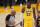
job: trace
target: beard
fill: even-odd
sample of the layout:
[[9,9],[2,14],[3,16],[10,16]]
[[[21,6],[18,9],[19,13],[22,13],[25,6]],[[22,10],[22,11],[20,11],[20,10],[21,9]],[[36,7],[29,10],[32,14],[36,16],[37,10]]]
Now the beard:
[[27,8],[30,8],[30,6],[27,6]]

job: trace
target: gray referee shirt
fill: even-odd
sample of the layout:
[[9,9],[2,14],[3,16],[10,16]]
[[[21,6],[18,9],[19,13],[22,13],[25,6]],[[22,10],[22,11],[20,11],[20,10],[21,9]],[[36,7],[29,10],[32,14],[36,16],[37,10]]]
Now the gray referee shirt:
[[[15,17],[10,15],[11,14],[7,15],[6,20],[11,23],[15,21]],[[12,26],[14,25],[10,24],[9,25],[7,24],[5,25]]]

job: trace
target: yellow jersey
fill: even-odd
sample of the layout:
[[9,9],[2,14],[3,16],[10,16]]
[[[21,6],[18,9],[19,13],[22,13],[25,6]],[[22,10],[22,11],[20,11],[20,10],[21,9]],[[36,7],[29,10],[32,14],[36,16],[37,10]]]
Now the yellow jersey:
[[40,4],[39,2],[38,10],[40,11]]
[[25,7],[24,18],[22,18],[28,20],[33,19],[33,11],[32,6],[29,10],[27,7]]

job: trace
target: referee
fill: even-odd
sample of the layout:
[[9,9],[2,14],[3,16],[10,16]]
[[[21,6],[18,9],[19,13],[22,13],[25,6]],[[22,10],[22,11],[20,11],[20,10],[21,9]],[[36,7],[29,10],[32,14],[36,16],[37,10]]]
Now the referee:
[[13,10],[10,12],[12,13],[7,15],[5,20],[6,26],[7,27],[15,27],[15,16],[16,12],[17,11]]

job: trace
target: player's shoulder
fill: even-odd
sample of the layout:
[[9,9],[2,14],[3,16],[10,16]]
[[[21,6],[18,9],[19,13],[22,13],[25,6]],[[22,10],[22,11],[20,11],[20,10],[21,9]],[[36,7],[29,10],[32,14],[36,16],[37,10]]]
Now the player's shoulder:
[[24,7],[22,8],[24,8],[28,7],[26,6]]
[[7,17],[11,16],[11,14],[8,14]]
[[8,21],[9,21],[11,14],[9,14],[7,15],[5,20]]
[[25,9],[25,7],[22,8]]
[[34,8],[36,7],[31,7]]
[[35,8],[36,7],[32,7],[33,11]]
[[25,10],[25,7],[23,7],[22,10]]

